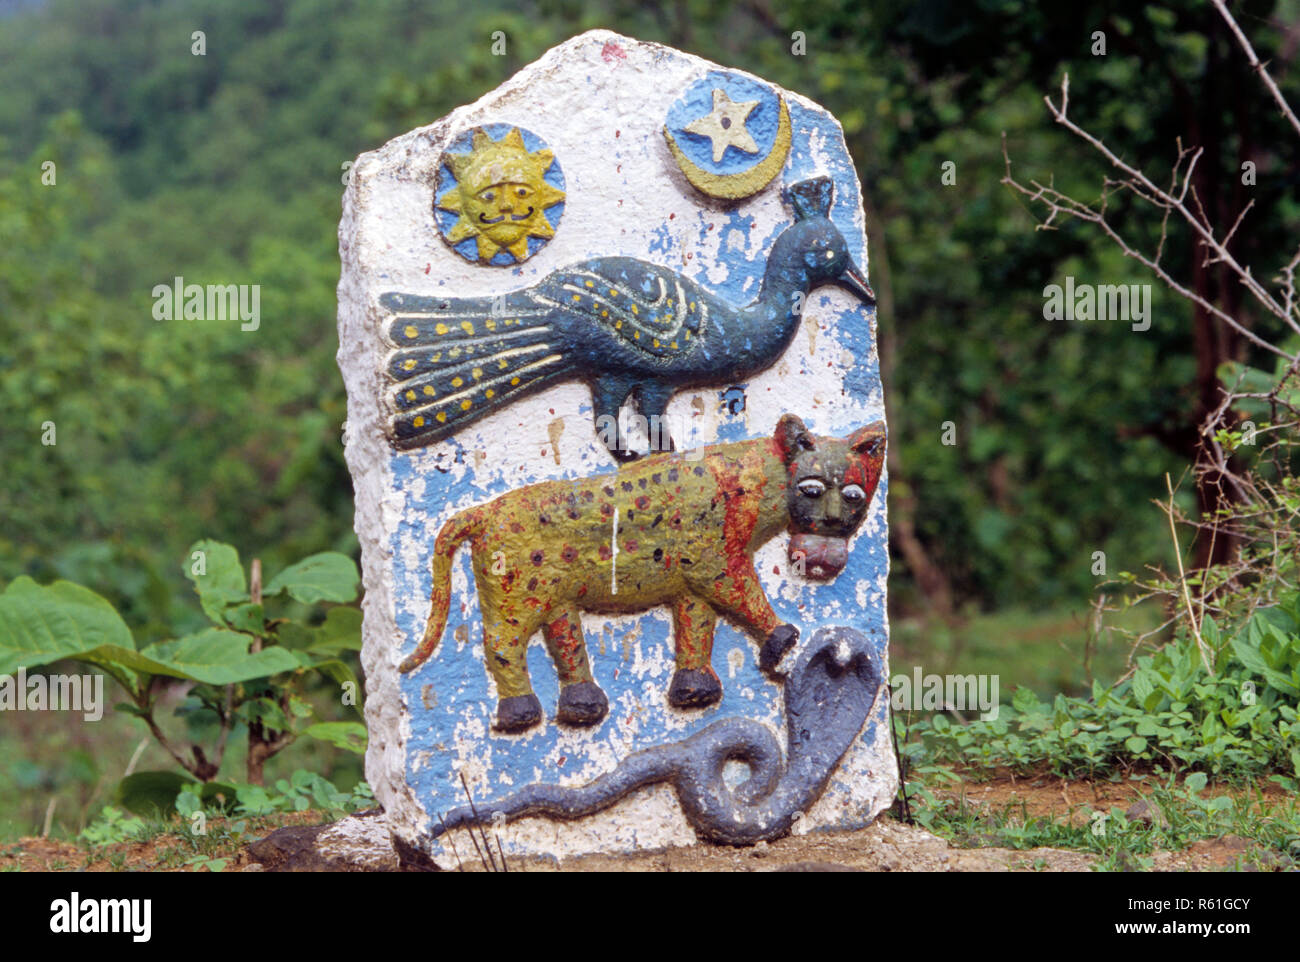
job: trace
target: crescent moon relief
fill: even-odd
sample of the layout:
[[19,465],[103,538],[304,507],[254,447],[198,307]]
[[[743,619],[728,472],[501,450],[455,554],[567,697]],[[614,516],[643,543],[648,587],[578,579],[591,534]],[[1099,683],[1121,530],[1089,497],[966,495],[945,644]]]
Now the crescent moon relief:
[[[783,169],[791,143],[791,125],[788,108],[783,97],[778,97],[779,113],[776,135],[771,150],[752,167],[731,173],[713,173],[702,168],[686,155],[666,124],[662,131],[674,160],[690,184],[706,195],[722,199],[734,200],[752,196],[768,185]],[[723,156],[719,146],[724,135],[730,137],[729,145],[746,152],[757,153],[747,145],[754,143],[745,130],[743,116],[753,109],[753,103],[732,103],[723,91],[715,89],[714,112],[691,125],[691,132],[707,136],[720,135],[712,140],[715,157]],[[717,124],[704,123],[716,117]],[[748,139],[748,143],[741,141],[742,137]]]

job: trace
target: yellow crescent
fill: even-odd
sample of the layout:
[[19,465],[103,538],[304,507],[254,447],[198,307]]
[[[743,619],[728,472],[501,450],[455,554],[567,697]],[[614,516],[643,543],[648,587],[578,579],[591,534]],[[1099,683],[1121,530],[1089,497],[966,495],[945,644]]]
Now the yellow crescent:
[[759,192],[777,176],[784,166],[791,144],[791,127],[788,109],[783,97],[779,97],[779,121],[775,141],[769,154],[753,167],[747,170],[731,174],[715,174],[704,170],[687,158],[665,125],[663,132],[672,156],[688,181],[698,190],[712,197],[733,200],[751,196]]

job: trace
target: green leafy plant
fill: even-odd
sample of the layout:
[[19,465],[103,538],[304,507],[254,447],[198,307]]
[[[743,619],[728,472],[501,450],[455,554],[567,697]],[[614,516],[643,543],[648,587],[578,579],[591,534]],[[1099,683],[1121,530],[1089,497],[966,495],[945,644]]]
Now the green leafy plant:
[[99,817],[84,828],[79,837],[82,841],[95,846],[114,844],[138,837],[145,831],[145,824],[141,818],[131,815],[113,806],[104,806]]
[[[26,576],[14,579],[0,596],[0,675],[68,659],[97,668],[117,681],[130,700],[116,707],[137,717],[191,778],[175,773],[144,772],[128,776],[118,787],[119,801],[136,811],[148,799],[168,808],[187,782],[215,783],[231,731],[239,724],[247,728],[246,782],[262,785],[266,760],[300,737],[315,738],[354,752],[365,751],[365,727],[360,721],[322,720],[304,694],[308,677],[321,676],[340,688],[342,701],[360,715],[360,686],[342,653],[360,650],[360,611],[344,605],[356,599],[359,580],[355,564],[345,555],[329,552],[313,555],[281,571],[263,589],[259,562],[255,560],[248,578],[234,547],[213,540],[193,544],[184,568],[212,625],[198,632],[137,648],[130,629],[108,601],[87,588],[63,580],[44,587]],[[181,682],[188,694],[175,713],[216,719],[217,735],[209,747],[194,742],[185,753],[163,731],[158,720],[164,693]],[[318,624],[309,620],[314,605],[334,603]]]
[[1300,593],[1292,593],[1275,607],[1260,609],[1230,636],[1222,635],[1211,618],[1200,625],[1215,674],[1208,673],[1196,639],[1186,633],[1162,648],[1137,658],[1132,673],[1111,688],[1094,682],[1091,698],[1056,696],[1049,705],[1028,689],[1017,689],[1010,704],[1001,706],[998,718],[958,726],[942,715],[915,721],[908,728],[917,741],[902,747],[901,752],[912,760],[986,767],[1005,766],[1023,772],[1045,764],[1056,774],[1097,776],[1132,768],[1200,769],[1215,776],[1273,774],[1280,785],[1292,786],[1300,775],[1300,732],[1296,704],[1300,689]]

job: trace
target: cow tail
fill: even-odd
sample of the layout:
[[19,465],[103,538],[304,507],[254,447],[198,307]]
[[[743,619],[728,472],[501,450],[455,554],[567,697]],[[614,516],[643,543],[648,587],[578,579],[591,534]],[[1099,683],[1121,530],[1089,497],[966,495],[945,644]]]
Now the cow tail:
[[437,535],[432,554],[431,608],[422,639],[416,650],[401,663],[398,671],[406,674],[424,663],[433,653],[445,629],[451,598],[451,572],[454,557],[461,543],[467,539],[482,534],[483,518],[477,509],[454,516],[446,522]]

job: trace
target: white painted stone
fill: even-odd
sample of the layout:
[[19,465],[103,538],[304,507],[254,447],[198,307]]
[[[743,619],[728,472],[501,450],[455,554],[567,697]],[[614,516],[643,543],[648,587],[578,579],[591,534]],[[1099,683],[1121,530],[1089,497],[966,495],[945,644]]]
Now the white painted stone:
[[[426,838],[439,813],[462,799],[421,797],[410,784],[450,757],[481,799],[541,779],[583,785],[631,752],[699,730],[701,718],[666,707],[664,693],[672,668],[665,609],[618,617],[583,616],[590,657],[611,702],[611,717],[595,731],[555,731],[553,698],[542,731],[507,739],[488,732],[496,692],[479,707],[465,702],[458,721],[423,750],[412,747],[430,733],[412,721],[435,716],[429,705],[466,696],[429,666],[456,664],[459,678],[486,677],[472,579],[463,548],[454,568],[452,613],[432,661],[408,677],[396,669],[418,639],[398,622],[422,627],[428,612],[428,554],[433,534],[450,513],[514,487],[552,477],[586,477],[615,467],[593,431],[587,387],[563,383],[472,423],[453,440],[397,456],[384,438],[387,342],[378,297],[387,291],[481,297],[534,284],[553,270],[593,256],[625,254],[667,265],[713,290],[728,284],[736,261],[766,261],[768,244],[792,220],[780,187],[820,172],[836,180],[835,217],[859,266],[867,267],[860,194],[838,125],[822,108],[795,93],[781,91],[797,121],[787,169],[757,195],[729,206],[702,197],[677,172],[661,134],[667,109],[688,85],[719,67],[696,57],[596,30],[559,46],[481,99],[358,158],[352,168],[340,225],[339,362],[347,388],[346,458],[353,477],[365,589],[366,773],[395,835],[426,849],[443,868],[456,865],[447,848]],[[802,327],[782,358],[747,384],[743,416],[722,413],[717,390],[680,392],[668,407],[673,424],[693,426],[678,448],[712,443],[726,430],[751,438],[769,436],[782,413],[797,413],[817,434],[841,436],[884,415],[874,336],[849,338],[844,329],[851,322],[874,334],[874,316],[841,290],[824,286],[810,295]],[[474,265],[447,247],[432,216],[432,180],[444,148],[467,129],[492,122],[519,125],[546,140],[563,169],[567,194],[561,225],[548,245],[515,269]],[[785,574],[786,536],[780,535],[757,552],[754,563],[774,608],[799,626],[805,643],[821,625],[879,626],[880,665],[887,679],[885,477],[853,543],[850,564],[831,584],[815,585]],[[533,817],[511,823],[499,832],[508,853],[570,855],[694,843],[695,838],[669,786],[641,790],[601,813],[569,824]],[[796,832],[866,825],[892,802],[898,778],[882,697],[863,731]],[[713,654],[728,711],[745,702],[785,741],[779,689],[755,670],[757,644],[731,626],[720,624]],[[611,687],[599,672],[617,658],[634,682]],[[742,304],[758,295],[756,278],[727,296]],[[541,754],[511,769],[510,745]],[[414,478],[398,482],[398,459],[409,459]],[[470,840],[458,830],[451,837],[464,858]]]

